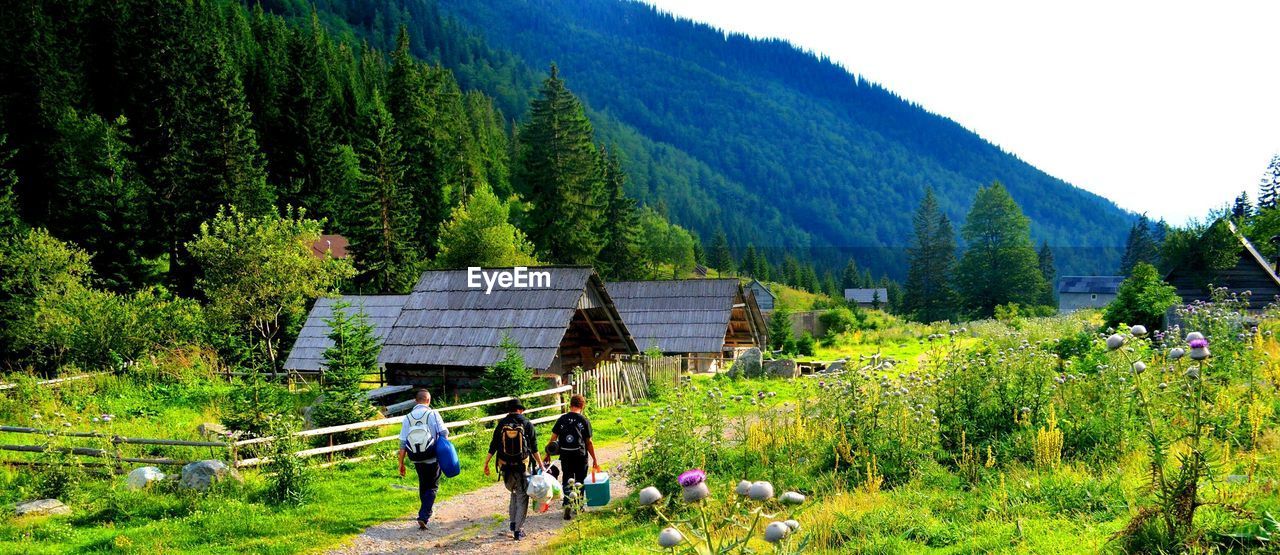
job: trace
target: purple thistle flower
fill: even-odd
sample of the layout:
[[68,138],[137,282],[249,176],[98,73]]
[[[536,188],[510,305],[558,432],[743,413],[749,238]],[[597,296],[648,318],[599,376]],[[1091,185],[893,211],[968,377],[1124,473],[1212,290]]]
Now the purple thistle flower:
[[703,483],[706,479],[706,475],[704,471],[700,469],[691,469],[681,474],[678,478],[678,483],[683,487],[688,488]]
[[1208,347],[1209,343],[1208,343],[1207,339],[1197,338],[1193,339],[1189,342],[1189,346],[1194,349],[1199,348],[1203,348]]

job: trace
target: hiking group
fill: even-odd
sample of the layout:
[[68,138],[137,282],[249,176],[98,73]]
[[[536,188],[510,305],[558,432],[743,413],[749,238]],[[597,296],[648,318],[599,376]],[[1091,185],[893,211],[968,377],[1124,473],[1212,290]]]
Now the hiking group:
[[[583,395],[573,395],[568,409],[553,425],[550,438],[545,447],[545,457],[540,456],[534,424],[524,414],[526,409],[518,399],[508,403],[506,415],[498,421],[490,441],[483,472],[487,476],[491,475],[490,464],[496,458],[496,469],[510,495],[508,510],[512,537],[516,541],[524,537],[523,528],[531,501],[530,492],[542,493],[555,484],[553,478],[558,476],[564,493],[563,502],[564,520],[572,519],[582,485],[587,483],[589,458],[592,472],[600,470],[593,443],[591,422],[583,413],[586,403]],[[448,430],[438,412],[430,408],[431,396],[425,389],[416,393],[416,404],[404,418],[400,434],[399,472],[402,477],[406,474],[406,459],[413,463],[418,478],[420,507],[416,518],[420,529],[425,530],[431,518],[441,474],[456,475],[459,470],[456,452],[448,442]],[[551,467],[554,456],[560,456],[560,468]]]

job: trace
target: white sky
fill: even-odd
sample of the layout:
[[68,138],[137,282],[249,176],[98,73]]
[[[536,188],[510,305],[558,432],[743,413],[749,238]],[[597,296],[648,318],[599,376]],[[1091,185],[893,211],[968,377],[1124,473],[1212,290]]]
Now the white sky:
[[851,70],[959,123],[1051,174],[1115,201],[1124,208],[1181,223],[1228,202],[1245,189],[1256,201],[1257,183],[1271,156],[1280,150],[1280,2],[1169,2],[1076,0],[1071,2],[894,0],[846,2],[807,0],[645,0],[665,11],[732,31],[760,37],[780,37],[808,50],[823,53]]

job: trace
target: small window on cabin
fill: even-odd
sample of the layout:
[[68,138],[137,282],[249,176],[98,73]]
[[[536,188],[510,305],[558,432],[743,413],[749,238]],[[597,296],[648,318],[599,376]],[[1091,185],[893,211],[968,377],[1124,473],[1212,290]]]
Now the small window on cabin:
[[1097,294],[1091,294],[1091,300],[1097,300]]

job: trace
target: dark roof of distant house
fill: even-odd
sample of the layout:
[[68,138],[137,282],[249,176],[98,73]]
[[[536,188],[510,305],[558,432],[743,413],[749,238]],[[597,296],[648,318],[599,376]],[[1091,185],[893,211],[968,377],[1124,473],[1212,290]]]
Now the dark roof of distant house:
[[848,288],[844,290],[845,300],[864,304],[876,302],[887,303],[888,300],[886,288]]
[[354,313],[363,312],[369,324],[373,326],[375,335],[380,339],[385,339],[401,312],[402,308],[408,299],[407,295],[349,295],[333,298],[318,298],[309,314],[284,364],[284,369],[316,371],[320,369],[323,363],[323,352],[334,344],[329,338],[330,328],[327,321],[332,317],[335,306],[344,303],[350,305],[347,312]]
[[312,243],[311,248],[314,255],[319,258],[329,255],[335,258],[342,259],[347,257],[348,241],[344,236],[335,234],[330,234],[326,235],[321,235],[319,239]]
[[[549,272],[549,286],[536,288],[495,287],[487,295],[485,289],[468,286],[468,271],[464,269],[426,271],[415,286],[398,320],[385,341],[379,359],[383,363],[443,366],[489,367],[505,355],[499,346],[505,336],[509,336],[520,348],[525,364],[533,369],[547,369],[554,360],[576,309],[603,308],[617,314],[601,280],[591,267],[552,266],[527,268],[529,272]],[[508,271],[513,268],[485,268],[485,272]],[[628,335],[627,344],[635,351]]]
[[1105,294],[1115,294],[1125,278],[1124,276],[1064,276],[1058,279],[1058,293]]
[[639,349],[643,351],[656,346],[662,353],[719,353],[724,347],[733,308],[741,288],[738,279],[691,279],[686,280],[628,281],[608,283],[607,287]]

